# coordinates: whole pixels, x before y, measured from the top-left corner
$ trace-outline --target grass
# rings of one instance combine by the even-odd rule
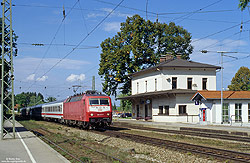
[[[104,162],[115,162],[112,159],[97,153],[81,145],[84,145],[89,146],[100,151],[108,154],[122,160],[126,160],[126,162],[148,162],[145,160],[139,160],[139,161],[135,158],[133,158],[131,154],[128,152],[124,152],[114,147],[108,146],[101,143],[99,143],[94,140],[92,140],[90,135],[86,134],[85,133],[85,137],[81,137],[81,132],[88,132],[86,131],[77,129],[77,128],[68,127],[57,123],[42,121],[27,120],[25,121],[20,121],[21,124],[26,128],[30,130],[32,129],[35,130],[40,128],[44,128],[52,132],[53,134],[50,133],[45,135],[46,137],[56,143],[61,147],[75,156],[84,162],[100,162],[101,159],[103,163]],[[62,151],[50,144],[49,145],[60,153],[65,157],[71,162],[77,162],[76,160],[71,157],[66,153]]]

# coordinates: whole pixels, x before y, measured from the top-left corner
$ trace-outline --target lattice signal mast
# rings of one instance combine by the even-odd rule
[[[0,134],[0,139],[3,140],[6,135],[8,135],[14,138],[15,138],[15,124],[14,103],[14,84],[13,63],[13,40],[12,19],[12,0],[2,0],[2,4],[1,2],[2,8],[2,51],[1,56],[2,54],[1,65],[1,98],[0,119],[1,122],[0,127],[1,127]],[[7,110],[8,112],[12,112],[11,116],[7,117],[3,115],[4,110]],[[11,128],[10,129],[4,128],[4,125],[9,122],[8,127],[10,127],[9,124],[11,124]]]

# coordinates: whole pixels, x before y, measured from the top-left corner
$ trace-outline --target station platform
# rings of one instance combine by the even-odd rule
[[[0,140],[0,163],[47,163],[51,162],[56,163],[69,163],[69,161],[56,151],[37,137],[32,133],[26,130],[20,123],[16,122],[15,124],[16,128],[16,138],[14,139],[11,137],[7,135],[4,138],[4,140]],[[7,127],[9,126],[4,126]]]
[[[140,125],[148,127],[159,128],[173,130],[178,130],[197,131],[202,132],[215,133],[228,134],[233,135],[246,136],[250,137],[250,126],[245,126],[247,125],[241,126],[240,124],[236,125],[224,124],[209,124],[189,123],[181,123],[161,122],[155,122],[142,120],[128,119],[117,118],[113,119],[114,124],[116,122],[123,122]]]

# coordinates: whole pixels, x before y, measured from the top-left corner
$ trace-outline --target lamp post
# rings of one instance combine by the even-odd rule
[[[201,50],[202,53],[206,53],[210,52],[219,53],[221,54],[221,108],[222,114],[221,112],[222,116],[221,115],[222,119],[222,122],[220,123],[223,123],[223,56],[229,57],[232,58],[237,59],[239,58],[232,56],[224,54],[227,53],[238,53],[236,52],[219,51],[213,51]],[[228,113],[228,116],[230,115],[230,110]],[[229,120],[230,117],[228,117],[228,119]]]

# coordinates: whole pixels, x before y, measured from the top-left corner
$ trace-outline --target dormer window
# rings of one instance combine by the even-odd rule
[[[177,77],[172,77],[172,89],[177,89]]]

